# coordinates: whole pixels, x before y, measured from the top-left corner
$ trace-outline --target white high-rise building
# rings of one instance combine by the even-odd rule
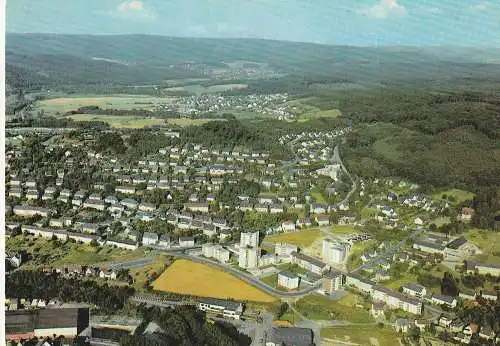
[[[244,232],[246,233],[241,233],[240,242],[240,248],[243,248],[249,246],[254,247],[258,247],[259,243],[259,232]]]
[[[258,265],[260,254],[260,249],[257,247],[244,246],[246,247],[240,247],[238,263],[240,267],[245,269],[250,268],[254,268],[258,267]]]
[[[323,261],[327,263],[339,264],[343,264],[347,259],[349,251],[349,245],[336,242],[328,239],[323,239],[322,255]]]
[[[202,250],[203,256],[207,257],[208,258],[213,258],[219,261],[224,263],[228,262],[230,257],[230,253],[228,250],[217,244],[209,244],[207,243],[202,245]]]

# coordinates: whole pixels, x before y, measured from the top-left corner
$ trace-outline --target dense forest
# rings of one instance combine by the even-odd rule
[[[360,93],[356,92],[327,97],[326,93],[308,101],[321,108],[335,107],[340,109],[345,117],[352,119],[354,123],[354,130],[347,138],[346,144],[342,148],[342,153],[350,170],[363,177],[398,176],[406,177],[423,185],[438,187],[455,187],[474,190],[479,186],[500,186],[500,180],[500,99],[489,93],[437,93],[424,90],[380,91]]]

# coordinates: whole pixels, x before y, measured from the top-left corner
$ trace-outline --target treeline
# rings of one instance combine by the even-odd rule
[[[23,121],[22,126],[25,127],[34,127],[57,128],[73,128],[95,130],[106,130],[110,129],[109,124],[105,122],[92,120],[93,121],[76,121],[70,118],[60,118],[49,116],[43,116],[45,117],[34,118],[30,118]]]
[[[73,278],[66,278],[57,273],[45,273],[42,271],[16,271],[6,276],[5,283],[6,296],[11,297],[28,298],[32,299],[37,298],[48,300],[53,299],[57,299],[66,302],[74,302],[89,303],[97,306],[104,311],[112,313],[123,308],[126,300],[134,294],[134,289],[130,287],[102,285],[90,280],[80,280]]]
[[[120,345],[127,346],[147,346],[151,345],[166,346],[196,346],[200,345],[211,346],[227,346],[250,345],[251,340],[237,331],[235,327],[229,325],[227,326],[217,322],[213,323],[209,323],[204,313],[191,306],[181,306],[173,308],[166,308],[162,309],[155,307],[149,309],[142,305],[138,307],[139,314],[145,321],[145,323],[154,322],[162,329],[152,334],[145,334],[135,333],[135,335],[129,335],[123,336],[120,340]]]
[[[103,109],[98,106],[85,106],[77,109],[66,112],[63,116],[67,116],[79,114],[105,115],[120,116],[131,116],[129,115],[146,117],[169,118],[179,118],[180,114],[176,112],[161,110],[157,110],[153,111],[145,109]],[[145,104],[143,105],[151,107],[153,104]]]

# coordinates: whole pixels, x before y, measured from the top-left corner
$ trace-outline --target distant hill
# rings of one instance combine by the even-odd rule
[[[228,67],[224,62],[243,61],[267,64],[276,71],[295,76],[314,79],[325,78],[325,84],[337,79],[342,82],[367,86],[394,85],[405,83],[424,83],[432,81],[445,81],[452,82],[457,79],[489,79],[493,76],[500,76],[500,65],[489,62],[500,62],[500,49],[474,49],[455,47],[429,48],[407,47],[384,47],[378,48],[322,45],[316,44],[253,39],[225,39],[183,38],[141,35],[110,36],[38,34],[7,34],[6,41],[7,79],[11,84],[25,86],[26,79],[42,85],[87,84],[141,84],[162,83],[167,79],[200,77],[202,73],[196,69],[183,69],[178,66],[186,63],[211,67]]]

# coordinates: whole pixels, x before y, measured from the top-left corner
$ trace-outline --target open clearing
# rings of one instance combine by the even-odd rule
[[[307,318],[313,320],[345,320],[354,323],[369,323],[374,322],[374,320],[366,309],[355,307],[357,301],[357,297],[351,294],[349,294],[337,301],[331,300],[324,296],[315,294],[299,299],[295,304],[296,309]]]
[[[267,242],[276,243],[280,242],[283,243],[287,243],[296,245],[301,248],[308,247],[317,239],[322,235],[322,232],[316,229],[307,230],[295,232],[283,233],[266,237],[265,240]]]
[[[140,258],[145,256],[144,250],[140,249],[134,251],[116,248],[108,246],[100,247],[93,247],[87,244],[81,244],[70,242],[53,241],[45,238],[40,238],[33,236],[23,236],[9,237],[6,241],[6,249],[15,251],[24,250],[31,254],[34,254],[35,260],[27,264],[35,266],[47,264],[56,266],[60,266],[76,264],[93,264],[103,262],[111,262],[126,261]]]
[[[463,190],[457,189],[451,189],[449,190],[441,191],[434,194],[433,196],[435,200],[440,200],[444,194],[445,195],[447,196],[449,201],[450,201],[450,197],[452,198],[452,202],[458,204],[467,200],[471,200],[474,198],[475,194],[471,192]]]
[[[335,225],[333,226],[332,226],[330,231],[333,233],[342,234],[348,234],[359,233],[356,229],[354,225]]]
[[[101,108],[128,110],[135,109],[149,109],[155,104],[161,104],[170,103],[173,98],[169,97],[162,98],[143,95],[127,95],[105,96],[94,96],[91,95],[83,97],[64,97],[44,100],[40,101],[38,108],[43,110],[50,115],[53,115],[57,112],[64,113],[85,106],[98,106]]]
[[[327,328],[321,330],[321,336],[325,338],[346,341],[348,341],[362,345],[371,345],[373,338],[377,340],[379,345],[383,346],[388,345],[399,345],[397,340],[398,336],[394,329],[388,326],[381,327],[377,326],[362,326],[352,325],[350,326],[343,326]]]
[[[167,124],[165,119],[156,119],[146,118],[134,116],[120,116],[106,115],[84,114],[79,114],[75,115],[67,116],[76,121],[100,121],[108,123],[111,127],[116,128],[142,128],[150,126],[161,125]]]
[[[500,242],[500,233],[492,231],[476,229],[472,229],[465,235],[466,239],[478,246],[483,253],[477,256],[476,255],[476,260],[483,263],[492,264],[496,264],[500,265],[500,249],[498,245]]]
[[[134,278],[134,286],[136,290],[144,289],[144,285],[153,274],[159,274],[164,271],[165,267],[169,265],[171,261],[169,257],[164,254],[159,254],[155,259],[154,263],[143,266],[139,268],[132,268],[130,271],[131,276]]]
[[[231,90],[247,89],[248,85],[246,84],[226,84],[212,85],[207,87],[197,84],[192,85],[180,86],[172,87],[164,89],[166,91],[177,92],[182,91],[195,94],[212,93],[223,92]]]
[[[274,302],[275,298],[265,293],[235,277],[218,269],[202,264],[181,259],[174,262],[152,285],[155,290],[202,297],[214,297],[224,299],[232,299],[241,301]]]
[[[297,116],[299,122],[305,122],[312,119],[316,118],[325,117],[339,117],[341,114],[340,110],[336,109],[321,110],[321,109],[312,105],[315,99],[314,97],[309,97],[311,98],[307,98],[292,100],[287,102],[288,108],[289,111]]]

